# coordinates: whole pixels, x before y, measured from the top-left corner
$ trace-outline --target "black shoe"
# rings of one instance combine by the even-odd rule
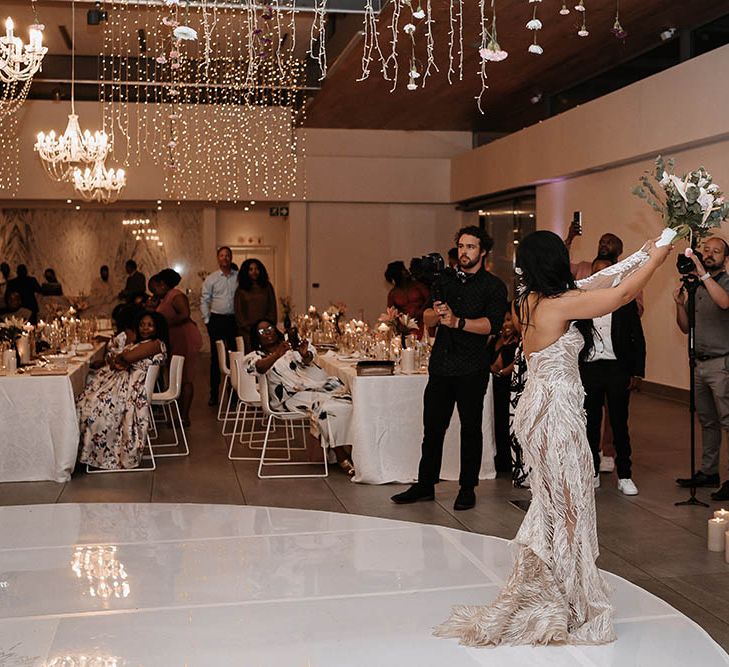
[[[416,483],[404,492],[397,494],[391,497],[392,502],[399,504],[407,504],[422,501],[434,501],[434,487],[423,485]]]
[[[711,499],[718,501],[724,501],[729,500],[729,481],[724,482],[719,491],[711,493]]]
[[[454,510],[459,511],[471,509],[476,505],[476,498],[474,489],[470,487],[461,487],[454,504]]]
[[[208,406],[213,407],[218,405],[218,398],[216,397],[211,396],[209,399],[208,404]]]
[[[718,474],[714,474],[708,475],[700,471],[694,474],[693,478],[680,478],[676,479],[676,483],[681,487],[685,488],[698,487],[720,487],[720,478]]]

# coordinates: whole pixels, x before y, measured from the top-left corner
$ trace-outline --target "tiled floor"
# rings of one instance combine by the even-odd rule
[[[77,474],[66,485],[46,482],[0,484],[0,505],[46,503],[125,502],[170,502],[256,505],[334,511],[432,524],[507,538],[513,537],[524,515],[507,501],[528,498],[528,491],[512,489],[509,479],[482,482],[478,490],[478,504],[472,511],[454,512],[451,507],[458,489],[454,481],[438,485],[437,502],[395,507],[388,498],[402,487],[397,485],[377,486],[354,485],[335,467],[328,479],[302,480],[258,480],[254,462],[230,462],[227,458],[227,442],[219,434],[213,411],[205,405],[206,394],[201,390],[193,410],[193,425],[189,431],[192,452],[190,458],[160,460],[156,472],[119,475],[97,475]],[[705,628],[725,649],[729,649],[729,565],[724,563],[723,554],[709,553],[705,547],[706,519],[712,515],[705,507],[674,507],[674,501],[686,499],[688,493],[674,486],[675,477],[688,474],[688,423],[686,407],[638,393],[633,400],[631,420],[634,455],[634,477],[641,494],[630,499],[616,492],[614,475],[604,475],[597,494],[598,526],[601,549],[600,566],[656,594]],[[709,490],[699,490],[699,497],[708,501]],[[710,502],[712,511],[720,506]]]

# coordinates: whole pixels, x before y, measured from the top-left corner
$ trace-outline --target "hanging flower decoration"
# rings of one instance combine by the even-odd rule
[[[559,14],[563,16],[567,15],[571,12],[570,11],[566,5],[566,2],[563,2],[561,9],[559,10]]]
[[[542,29],[543,25],[540,19],[537,18],[537,9],[538,5],[535,2],[532,19],[527,22],[526,28],[534,33],[533,43],[528,48],[528,52],[534,54],[539,55],[543,54],[543,48],[538,43],[537,37],[538,31]],[[531,5],[532,0],[530,0]]]
[[[498,62],[502,61],[508,57],[508,52],[502,50],[499,44],[492,37],[487,47],[479,50],[479,54],[484,61]]]
[[[585,12],[586,10],[585,6],[584,5],[584,0],[579,0],[579,2],[574,8],[576,11],[581,12]]]
[[[196,30],[188,26],[177,26],[173,31],[173,35],[177,40],[194,41],[198,39],[198,35]]]
[[[620,10],[620,0],[616,0],[616,12],[615,21],[613,26],[610,32],[618,39],[623,40],[627,37],[628,33],[623,27],[620,22],[620,18],[619,14]]]
[[[425,12],[419,4],[418,7],[413,13],[413,17],[419,20],[423,19],[426,15]]]
[[[416,29],[415,25],[411,23],[407,23],[403,28],[403,31],[407,34],[411,36],[415,33]]]
[[[578,36],[582,37],[586,37],[589,35],[589,31],[587,29],[585,22],[583,21],[582,27],[577,32]]]

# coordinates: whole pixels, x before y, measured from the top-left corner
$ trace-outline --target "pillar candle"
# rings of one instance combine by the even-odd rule
[[[415,350],[411,348],[407,348],[402,350],[401,355],[401,371],[404,373],[414,373],[416,369],[415,366]]]
[[[713,512],[715,513],[713,514],[714,518],[722,518],[728,521],[729,521],[729,511],[723,508],[720,509]]]
[[[707,547],[709,551],[719,552],[725,550],[725,540],[724,533],[726,532],[728,523],[725,519],[719,518],[712,518],[708,520]]]

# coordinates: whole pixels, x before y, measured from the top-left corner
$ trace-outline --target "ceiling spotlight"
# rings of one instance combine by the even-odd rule
[[[673,38],[677,33],[677,28],[670,27],[662,31],[659,35],[662,41],[667,41]]]

